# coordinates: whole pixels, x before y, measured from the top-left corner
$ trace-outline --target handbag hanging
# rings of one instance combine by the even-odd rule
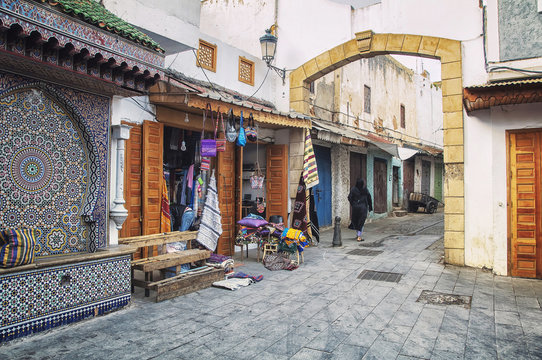
[[[254,114],[250,113],[248,123],[248,125],[245,133],[248,140],[252,142],[256,142],[258,137],[257,134],[257,130],[255,126],[253,115]]]
[[[250,178],[251,188],[254,189],[262,189],[263,187],[264,180],[265,178],[261,170],[258,162],[256,162],[255,165],[255,170],[251,176]]]
[[[240,125],[239,134],[237,140],[237,145],[241,146],[245,146],[246,144],[246,139],[245,130],[243,127],[243,113],[241,110],[240,117]]]
[[[225,136],[228,142],[235,142],[237,138],[237,132],[235,122],[235,117],[233,113],[233,109],[231,107],[228,112],[226,125],[225,132]]]
[[[206,109],[203,115],[203,127],[201,135],[201,157],[215,157],[217,152],[216,143],[216,132],[217,130],[215,125],[215,131],[213,139],[204,139],[205,124],[207,113],[208,112],[210,113],[211,121],[213,121],[212,109],[210,103],[207,103]]]
[[[216,146],[217,152],[224,152],[226,149],[226,135],[223,117],[223,115],[220,111],[220,105],[217,110],[216,128],[218,128],[219,120],[218,118],[220,117],[220,121],[222,125],[223,135],[224,133],[224,138],[217,138],[216,141]],[[216,134],[216,130],[215,128],[215,132]]]

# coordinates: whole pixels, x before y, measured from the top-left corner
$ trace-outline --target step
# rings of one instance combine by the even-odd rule
[[[401,210],[403,209],[399,210],[394,210],[393,213],[395,217],[402,217],[407,215],[409,213],[405,210]]]

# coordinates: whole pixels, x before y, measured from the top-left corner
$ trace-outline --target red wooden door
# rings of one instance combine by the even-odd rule
[[[403,162],[403,202],[403,207],[408,209],[408,201],[410,193],[414,191],[414,175],[415,165],[414,158],[412,158]]]
[[[512,276],[518,276],[534,278],[542,278],[542,202],[540,191],[542,187],[541,164],[542,142],[542,131],[509,132],[509,191],[509,224],[510,252],[509,264]]]
[[[382,159],[374,158],[374,213],[383,213],[387,212],[387,161]]]
[[[266,184],[267,189],[266,200],[267,205],[266,209],[266,213],[268,217],[272,215],[281,215],[286,223],[288,218],[287,208],[288,206],[288,182],[289,178],[288,173],[288,145],[267,145],[267,175],[266,173],[267,180]]]
[[[163,176],[163,124],[146,120],[143,124],[143,153],[142,200],[142,208],[143,216],[142,231],[144,235],[160,233],[161,195]]]
[[[236,235],[236,227],[235,206],[236,202],[235,197],[235,147],[234,143],[226,142],[226,152],[218,152],[217,190],[218,190],[219,201],[222,218],[223,233],[219,239],[216,251],[220,254],[227,255],[233,255],[234,239]]]

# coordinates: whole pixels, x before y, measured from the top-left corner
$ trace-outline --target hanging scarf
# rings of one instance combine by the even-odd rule
[[[160,230],[162,232],[171,232],[171,217],[168,193],[165,176],[163,180],[161,199],[161,210],[160,221],[161,219]]]
[[[223,231],[221,221],[221,215],[219,205],[216,181],[214,170],[213,171],[207,188],[207,192],[201,220],[200,226],[196,240],[201,244],[211,251],[215,251],[218,243],[218,240]]]
[[[299,230],[305,233],[308,227],[308,220],[306,192],[306,187],[303,175],[301,175],[300,178],[295,201],[294,203],[292,219],[292,228]]]
[[[304,150],[303,171],[302,175],[307,189],[311,188],[319,183],[318,173],[317,169],[317,165],[309,129],[306,129],[305,137]]]

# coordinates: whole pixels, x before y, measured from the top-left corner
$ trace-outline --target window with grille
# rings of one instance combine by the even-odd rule
[[[197,65],[203,68],[211,71],[216,72],[216,55],[217,49],[216,45],[211,44],[205,41],[200,39],[199,41],[199,45],[197,57],[198,61]]]
[[[364,112],[369,113],[371,113],[371,89],[369,86],[365,85],[364,86]]]
[[[401,128],[405,128],[406,127],[406,123],[405,106],[401,104],[400,109],[400,114]]]
[[[254,62],[251,61],[243,57],[239,57],[239,81],[253,86],[254,84]]]

